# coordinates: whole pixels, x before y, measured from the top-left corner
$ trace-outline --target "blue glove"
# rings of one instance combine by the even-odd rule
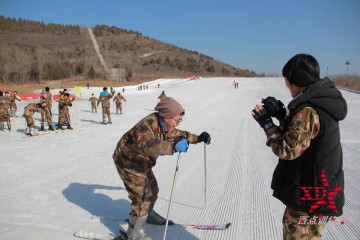
[[[186,138],[183,138],[179,139],[180,140],[174,142],[174,152],[187,152],[187,150],[189,146],[188,140]]]

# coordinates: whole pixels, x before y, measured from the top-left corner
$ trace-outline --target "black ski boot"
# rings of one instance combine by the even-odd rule
[[[151,202],[149,209],[149,212],[148,217],[146,223],[156,225],[165,225],[166,223],[166,219],[157,213],[155,212],[153,208],[154,208],[155,202]],[[173,221],[169,220],[168,225],[173,225],[174,223]]]
[[[9,122],[11,121],[7,122],[7,126],[9,131],[11,131],[11,122]]]
[[[40,131],[45,131],[44,126],[41,126]]]
[[[72,130],[73,129],[69,123],[67,126],[67,130],[68,129]]]
[[[52,131],[56,131],[55,130],[52,125],[49,125],[49,126],[48,130]]]
[[[58,124],[58,129],[63,130],[65,130],[62,125],[63,124]]]

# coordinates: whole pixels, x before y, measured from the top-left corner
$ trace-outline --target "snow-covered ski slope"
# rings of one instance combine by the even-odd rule
[[[126,191],[113,165],[112,155],[119,138],[141,119],[152,112],[162,91],[179,101],[187,111],[179,128],[199,134],[204,130],[212,135],[212,143],[206,147],[207,171],[206,207],[205,203],[204,164],[204,144],[190,145],[188,152],[181,154],[169,219],[182,224],[216,224],[233,223],[228,230],[221,231],[186,228],[182,225],[168,226],[167,239],[191,240],[195,239],[208,240],[230,239],[235,240],[282,239],[282,224],[283,204],[272,196],[270,185],[272,174],[278,159],[265,144],[266,139],[263,131],[253,119],[250,112],[255,104],[260,103],[262,97],[274,96],[287,104],[291,98],[282,78],[203,78],[194,82],[184,79],[161,79],[148,83],[149,90],[138,91],[137,86],[125,87],[124,115],[112,115],[113,125],[100,125],[101,109],[97,114],[91,113],[88,99],[93,91],[98,97],[101,88],[84,88],[81,96],[70,110],[74,130],[51,132],[43,136],[24,138],[25,119],[21,117],[13,119],[12,133],[0,132],[0,188],[0,239],[6,240],[19,239],[33,240],[74,239],[73,232],[81,231],[105,235],[110,232],[117,234],[119,227],[126,231],[127,225],[121,221],[129,216],[130,204]],[[341,133],[344,157],[346,203],[343,216],[327,224],[323,239],[360,239],[360,190],[359,186],[360,178],[359,150],[360,146],[360,94],[341,90],[348,103],[348,116],[341,124]],[[159,197],[154,209],[162,215],[166,216],[178,155],[159,157],[154,170],[160,188]],[[155,239],[162,239],[165,227],[146,225],[146,231]],[[19,102],[18,116],[22,114],[26,102]],[[57,122],[57,102],[53,107],[53,120]],[[239,83],[239,88],[234,90],[232,83],[236,79]],[[40,114],[35,114],[36,125],[39,126]],[[116,113],[113,104],[110,112]]]

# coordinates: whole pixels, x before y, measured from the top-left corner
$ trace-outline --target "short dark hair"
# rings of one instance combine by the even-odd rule
[[[292,83],[298,86],[304,86],[308,85],[312,83],[316,80],[320,78],[320,67],[318,62],[312,55],[306,54],[297,54],[290,59],[284,66],[282,70],[282,75]],[[301,80],[300,78],[301,75]]]
[[[45,87],[45,90],[48,91],[49,91],[49,87]]]

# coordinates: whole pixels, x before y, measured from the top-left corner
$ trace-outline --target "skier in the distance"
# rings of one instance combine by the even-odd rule
[[[116,113],[117,115],[119,111],[119,114],[122,114],[122,101],[123,99],[126,103],[126,99],[119,93],[114,97],[113,102],[115,102],[116,106]]]
[[[98,99],[94,96],[94,94],[93,92],[89,100],[91,103],[91,111],[93,114],[94,110],[96,114],[97,112],[97,108],[96,104]]]
[[[33,117],[34,113],[37,112],[41,114],[41,129],[44,130],[45,115],[46,103],[29,103],[28,105],[24,107],[24,111],[23,115],[25,118],[27,123],[28,131],[26,134],[30,136],[33,136],[34,134],[34,129],[35,125]]]
[[[177,101],[170,97],[167,97],[158,103],[155,109],[157,112],[152,113],[141,120],[131,129],[123,135],[118,143],[113,155],[114,162],[117,169],[118,173],[122,179],[127,190],[131,201],[131,209],[127,233],[128,239],[135,240],[152,240],[145,232],[144,227],[145,223],[160,225],[165,225],[167,220],[154,211],[154,207],[158,194],[159,190],[157,182],[152,170],[156,163],[158,157],[164,155],[172,155],[177,152],[186,152],[189,145],[204,142],[209,145],[211,140],[209,133],[204,132],[199,135],[193,134],[187,131],[178,130],[176,127],[180,124],[185,113],[184,109]],[[169,225],[174,223],[170,220]]]
[[[4,122],[7,122],[7,126],[9,131],[11,131],[11,125],[10,116],[9,112],[10,102],[8,98],[9,97],[4,96],[2,91],[0,91],[0,130],[3,131],[5,127],[4,126]]]
[[[108,122],[107,123],[111,124],[112,122],[111,123],[110,105],[110,100],[114,95],[115,91],[114,91],[109,94],[108,92],[108,88],[106,87],[104,87],[102,92],[101,92],[97,102],[97,105],[98,107],[101,101],[102,108],[102,112],[103,120],[102,124],[106,124],[106,117],[108,118]]]

